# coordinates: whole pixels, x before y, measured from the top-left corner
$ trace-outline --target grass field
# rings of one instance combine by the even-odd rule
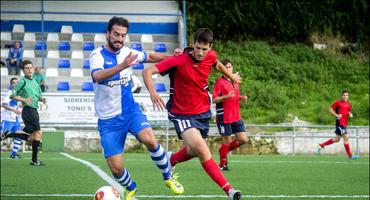
[[[228,158],[231,171],[223,172],[232,185],[244,194],[245,199],[369,199],[369,157],[362,157],[358,160],[350,161],[341,156],[282,156],[274,155],[268,156],[246,155],[233,155]],[[9,152],[1,152],[1,200],[48,200],[52,199],[61,200],[91,200],[96,189],[108,184],[89,167],[82,163],[71,159],[60,153],[50,153],[42,152],[39,157],[48,165],[44,167],[35,167],[29,165],[31,153],[22,153],[23,158],[17,160],[9,159]],[[161,175],[152,162],[148,154],[125,154],[126,164],[138,186],[137,199],[172,199],[176,198],[163,184]],[[177,165],[176,172],[180,173],[179,181],[183,183],[186,192],[177,198],[186,199],[227,199],[223,192],[214,184],[202,169],[197,159]],[[92,153],[70,153],[69,155],[89,162],[99,167],[109,175],[110,174],[102,154]]]

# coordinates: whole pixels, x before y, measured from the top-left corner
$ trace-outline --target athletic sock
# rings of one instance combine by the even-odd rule
[[[34,140],[32,142],[32,161],[35,162],[37,161],[38,152],[40,143],[40,141]]]
[[[326,146],[330,145],[334,143],[334,140],[332,139],[330,139],[325,142],[321,144],[318,144],[323,148]]]
[[[171,166],[175,166],[178,163],[183,162],[189,160],[193,158],[193,156],[189,155],[188,156],[187,150],[187,146],[186,146],[180,150],[172,155],[170,161]]]
[[[19,149],[20,149],[21,143],[21,139],[18,138],[14,138],[13,143],[12,151],[11,155],[16,156]]]
[[[238,141],[236,140],[234,140],[230,143],[229,152],[239,147],[240,145]]]
[[[148,150],[153,161],[160,170],[161,170],[163,177],[164,180],[167,180],[171,178],[170,168],[166,154],[166,153],[161,145],[158,142],[156,149],[152,150],[148,149]]]
[[[351,152],[349,143],[344,143],[344,146],[346,150],[348,157],[352,157],[352,153]]]
[[[115,180],[121,185],[125,187],[128,191],[132,191],[132,190],[136,189],[136,184],[132,179],[130,174],[128,170],[124,168],[122,173],[121,175],[117,177],[114,175],[113,175]]]
[[[228,155],[230,145],[228,144],[222,144],[220,149],[219,151],[220,161],[219,166],[221,167],[225,165],[226,165],[227,161],[227,153]]]
[[[222,188],[225,192],[227,194],[232,187],[231,186],[226,179],[222,173],[220,169],[217,165],[215,161],[211,158],[211,159],[202,163],[202,166],[207,173],[218,186]]]
[[[29,136],[28,134],[24,133],[9,133],[11,134],[7,135],[7,137],[14,138],[19,138],[19,139],[27,141]]]

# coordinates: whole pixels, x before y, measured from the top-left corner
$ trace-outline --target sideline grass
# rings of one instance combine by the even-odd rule
[[[363,157],[358,160],[350,161],[344,157],[334,156],[269,156],[233,155],[228,159],[231,170],[224,173],[232,185],[244,193],[256,197],[248,199],[270,199],[268,198],[256,198],[260,196],[282,195],[291,196],[308,195],[343,195],[347,196],[360,195],[367,195],[366,197],[357,199],[369,199],[369,157]],[[99,186],[108,185],[97,174],[83,164],[65,157],[59,153],[41,153],[40,158],[48,165],[44,167],[29,166],[30,154],[23,154],[23,159],[15,160],[9,159],[9,152],[1,152],[1,200],[28,200],[32,199],[43,200],[55,199],[59,200],[66,199],[82,200],[92,199],[92,195]],[[138,185],[138,195],[155,195],[171,197],[172,193],[165,187],[160,174],[150,159],[149,154],[138,154],[130,153],[125,155],[125,164]],[[220,200],[224,194],[210,179],[202,169],[198,161],[195,159],[177,166],[176,171],[180,173],[180,180],[185,188],[185,195],[218,195]],[[90,162],[100,167],[109,175],[109,171],[102,154],[92,153],[71,153],[71,155]],[[77,194],[77,196],[22,197],[21,194],[59,194],[64,195]],[[296,199],[283,196],[275,199]],[[4,196],[7,194],[13,194],[19,196]],[[205,198],[190,198],[199,200]],[[307,200],[316,198],[303,198]],[[347,198],[334,198],[338,199],[349,199]],[[138,199],[149,199],[144,197]]]

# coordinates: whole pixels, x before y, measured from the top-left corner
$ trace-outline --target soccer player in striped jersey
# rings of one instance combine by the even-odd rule
[[[344,141],[344,146],[347,153],[349,159],[352,160],[360,158],[357,156],[352,155],[351,148],[350,150],[348,131],[347,133],[348,119],[349,117],[353,117],[352,112],[351,114],[352,108],[350,103],[348,100],[349,96],[349,92],[345,90],[343,91],[342,92],[342,98],[331,105],[329,112],[336,117],[336,128],[335,132],[336,136],[335,137],[324,142],[320,144],[318,144],[318,151],[317,149],[318,154],[320,154],[322,149],[326,147],[327,146],[340,141],[342,137]]]
[[[129,200],[133,199],[137,191],[136,183],[131,176],[127,168],[123,167],[123,154],[125,142],[128,132],[135,136],[138,140],[146,146],[153,161],[162,173],[165,184],[176,194],[182,194],[184,189],[182,185],[175,179],[172,176],[165,150],[163,148],[156,139],[147,118],[143,113],[138,104],[134,100],[131,88],[132,81],[131,78],[132,73],[129,67],[139,62],[157,62],[169,56],[161,53],[151,53],[141,52],[125,47],[123,44],[129,28],[129,24],[127,20],[121,17],[114,17],[109,20],[106,34],[107,44],[97,48],[91,52],[89,60],[90,66],[90,70],[94,85],[95,99],[94,97],[95,110],[98,117],[98,129],[101,139],[101,143],[107,163],[116,181],[126,188],[124,199]]]
[[[219,152],[220,159],[219,166],[221,170],[225,171],[229,170],[228,166],[227,157],[228,153],[242,145],[247,142],[247,136],[245,128],[243,121],[240,116],[240,101],[246,102],[249,97],[240,95],[239,83],[233,82],[228,78],[222,75],[215,83],[213,91],[213,103],[216,103],[216,121],[219,132],[222,138],[221,141],[222,143]],[[225,59],[220,62],[230,71],[233,72],[233,66],[231,60]],[[235,134],[236,139],[232,140],[232,134]]]
[[[220,71],[235,82],[240,82],[240,76],[229,71],[216,59],[216,52],[211,50],[213,39],[213,34],[211,30],[206,28],[201,28],[195,33],[192,48],[186,48],[181,55],[170,57],[150,67],[146,68],[143,72],[144,82],[150,93],[153,106],[158,109],[164,109],[165,105],[162,98],[155,90],[152,78],[153,74],[161,73],[163,75],[169,73],[171,83],[170,94],[170,99],[167,103],[168,117],[173,123],[179,138],[184,140],[185,147],[170,156],[170,161],[172,168],[178,163],[192,159],[194,157],[198,157],[203,168],[213,181],[228,195],[231,200],[241,199],[241,195],[240,191],[233,189],[222,173],[216,162],[213,159],[209,149],[205,141],[208,136],[209,126],[209,121],[211,117],[210,104],[210,98],[208,90],[208,77],[213,67]]]
[[[2,128],[1,132],[3,133],[8,132],[16,133],[21,131],[21,126],[19,120],[20,111],[18,109],[18,101],[9,98],[12,93],[12,89],[17,85],[18,81],[19,80],[15,77],[14,77],[10,79],[10,89],[9,93],[5,98],[1,105],[2,107],[2,113],[1,111],[2,120],[1,125],[2,123]],[[17,153],[20,148],[21,144],[21,139],[15,137],[13,141],[13,145],[12,150],[10,157],[11,158],[16,159],[21,157]]]

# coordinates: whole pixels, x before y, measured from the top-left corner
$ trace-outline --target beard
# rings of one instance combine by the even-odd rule
[[[119,47],[114,46],[114,42],[113,44],[110,40],[110,38],[108,38],[108,44],[111,49],[115,51],[118,51],[123,47],[123,43],[117,42],[115,43],[119,43],[122,45]]]

